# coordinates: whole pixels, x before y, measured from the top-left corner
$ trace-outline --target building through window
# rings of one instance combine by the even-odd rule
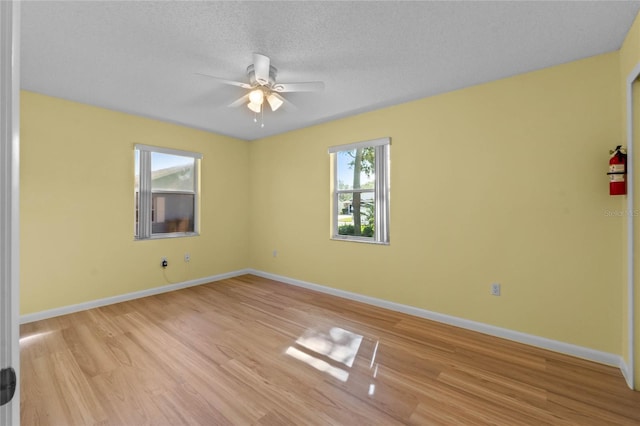
[[[202,155],[196,153],[142,145],[135,145],[135,216],[134,231],[136,239],[141,239],[197,235],[198,229],[199,165]]]

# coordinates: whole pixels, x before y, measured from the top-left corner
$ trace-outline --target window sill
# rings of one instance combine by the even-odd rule
[[[387,242],[376,241],[372,239],[364,237],[359,238],[357,237],[353,237],[338,235],[339,236],[333,235],[330,239],[334,241],[344,241],[351,242],[368,244],[377,245],[391,245]]]
[[[177,233],[155,234],[148,238],[140,238],[134,237],[134,241],[146,241],[150,240],[169,239],[175,238],[192,237],[196,237],[200,235],[199,233],[195,232],[175,232]]]

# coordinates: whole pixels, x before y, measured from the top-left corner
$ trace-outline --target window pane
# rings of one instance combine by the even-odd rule
[[[366,237],[373,237],[375,232],[375,201],[373,192],[366,192],[362,193],[339,193],[337,206],[338,212],[338,235],[350,235]]]
[[[367,147],[345,151],[341,151],[337,153],[337,165],[338,189],[373,189],[375,186],[375,149],[372,147]]]
[[[390,137],[331,147],[329,149],[333,166],[332,178],[334,183],[332,225],[334,238],[349,241],[370,241],[383,244],[389,244],[389,155]]]
[[[140,176],[140,154],[138,150],[135,150],[134,153],[135,153],[134,158],[134,174],[135,178],[134,183],[134,192],[137,193],[139,192]]]
[[[137,237],[139,234],[139,193],[136,189],[134,202],[135,204],[135,209],[134,228],[134,235]]]
[[[139,234],[139,199],[140,177],[140,153],[137,149],[134,152],[134,191],[135,207],[134,230],[134,235],[137,237]]]
[[[201,155],[180,151],[176,151],[166,148],[158,148],[157,152],[154,147],[143,145],[136,145],[134,151],[134,183],[135,205],[134,231],[137,239],[158,238],[167,237],[177,234],[176,236],[189,236],[197,234],[198,213],[196,210],[198,185],[197,176]]]
[[[152,152],[151,155],[152,191],[194,191],[195,173],[195,158]]]
[[[171,193],[156,192],[152,194],[152,233],[194,232],[194,206],[195,198],[194,194]]]

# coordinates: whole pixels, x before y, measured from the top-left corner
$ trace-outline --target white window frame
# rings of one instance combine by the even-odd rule
[[[186,151],[168,148],[137,144],[134,147],[134,154],[139,151],[139,168],[140,168],[138,209],[138,223],[137,236],[135,233],[135,216],[134,219],[134,239],[141,240],[171,238],[180,237],[199,236],[199,209],[200,187],[199,171],[202,154]],[[193,232],[188,232],[152,233],[152,206],[151,157],[152,153],[158,153],[193,158],[194,160],[194,228]],[[136,209],[134,204],[134,216]]]
[[[389,137],[330,147],[328,151],[333,160],[333,192],[332,197],[333,201],[331,219],[332,217],[332,227],[331,238],[337,240],[361,242],[379,244],[389,244],[389,221],[390,169],[390,149],[391,141]],[[343,193],[355,193],[353,192],[367,193],[373,192],[375,201],[375,231],[373,237],[342,235],[338,233],[338,211],[339,195]],[[360,148],[375,148],[375,189],[354,189],[340,190],[338,184],[338,170],[337,153],[344,151],[349,151]]]

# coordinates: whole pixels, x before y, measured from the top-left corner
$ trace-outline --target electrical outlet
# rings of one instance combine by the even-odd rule
[[[278,256],[278,252],[275,248],[272,253],[272,254],[274,258]]]
[[[501,285],[498,283],[492,283],[491,286],[491,295],[498,296],[502,295],[501,294]]]
[[[168,266],[168,262],[167,257],[162,257],[161,264],[162,267],[165,268]]]
[[[185,253],[184,257],[184,261],[186,262],[190,262],[191,256],[190,258],[190,253],[186,252],[188,253]]]

